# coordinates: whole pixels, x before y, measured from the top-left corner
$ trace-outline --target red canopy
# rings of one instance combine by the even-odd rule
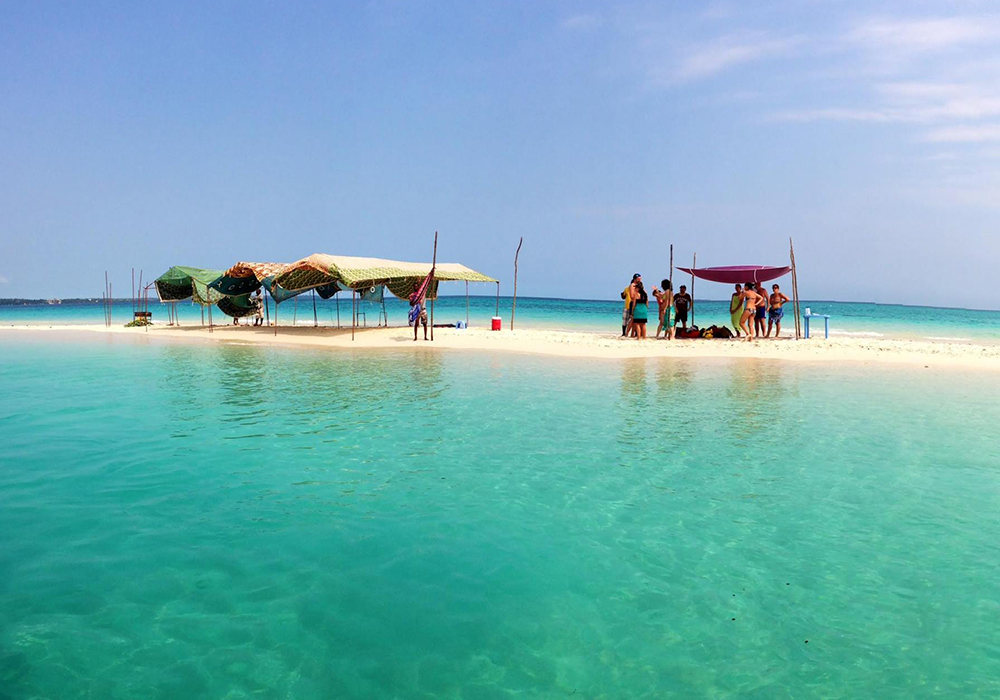
[[[730,284],[752,282],[763,282],[778,278],[790,272],[790,267],[752,266],[734,266],[699,268],[691,268],[677,267],[681,271],[693,275],[698,278],[716,282]]]

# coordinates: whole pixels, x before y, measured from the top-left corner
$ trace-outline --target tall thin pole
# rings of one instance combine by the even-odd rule
[[[312,290],[312,300],[314,315],[314,327],[318,327],[318,321],[316,305],[316,296],[315,289]]]
[[[496,307],[495,316],[498,317],[499,315],[499,306],[500,286],[500,282],[497,280]]]
[[[110,308],[109,304],[110,294],[110,290],[107,271],[106,270],[105,275],[104,310],[106,326],[110,327]]]
[[[352,342],[355,338],[356,318],[356,292],[352,287]]]
[[[673,244],[670,244],[670,255],[669,278],[671,282],[671,286],[673,287],[673,273],[674,265],[673,258],[674,260],[673,251]]]
[[[469,324],[469,284],[467,280],[465,284],[466,290],[466,303],[467,311],[466,328]]]
[[[693,327],[695,324],[695,276],[693,270],[696,269],[696,253],[694,253],[693,260],[691,278],[691,302],[690,306],[691,324]]]
[[[297,300],[298,296],[296,296],[293,301],[293,326],[297,326]]]
[[[339,293],[334,297],[336,298],[337,318],[337,326],[339,330],[341,327],[340,311],[339,300]]]
[[[274,334],[276,337],[278,328],[278,309],[279,303],[277,299],[275,299],[275,315]]]
[[[792,238],[790,237],[789,241],[790,247],[790,256],[792,279],[793,303],[793,311],[795,315],[795,336],[797,340],[800,339],[800,324],[801,322],[798,289],[797,284],[797,272]]]
[[[434,274],[436,270],[436,252],[437,248],[438,232],[435,231],[432,262],[431,281],[431,290],[432,295],[431,300],[431,305],[430,326],[431,324],[430,340],[434,341],[434,307],[436,295],[436,282],[434,278]]]
[[[134,266],[131,270],[132,294],[132,303],[133,319],[136,308],[135,299],[135,281]]]
[[[213,332],[212,310],[212,305],[209,305],[208,308],[209,323],[209,327],[210,333]]]
[[[264,294],[263,299],[265,310],[266,322],[268,326],[270,325],[269,310],[269,302],[268,300],[269,294]]]
[[[523,237],[520,237],[519,244],[516,250],[515,256],[514,267],[512,312],[510,330],[514,330],[514,322],[516,310],[516,295],[517,283],[518,261],[519,252],[523,243]]]

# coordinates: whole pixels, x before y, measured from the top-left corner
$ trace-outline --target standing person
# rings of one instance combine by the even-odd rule
[[[745,341],[749,342],[754,339],[754,321],[759,295],[755,292],[755,283],[747,283],[742,294],[745,305],[740,321],[740,327],[746,335]]]
[[[632,325],[636,339],[646,339],[646,326],[648,318],[648,297],[642,284],[640,279],[634,287],[635,300],[632,313]]]
[[[767,316],[768,298],[765,290],[757,283],[756,290],[759,298],[754,318],[754,329],[756,337],[763,337],[765,333],[766,320]]]
[[[627,337],[631,326],[632,318],[632,310],[634,302],[633,289],[636,280],[641,279],[641,275],[637,273],[633,275],[632,280],[626,288],[622,291],[621,296],[624,302],[623,306],[622,321],[622,337]]]
[[[745,302],[743,296],[743,287],[738,282],[735,286],[735,291],[731,298],[730,307],[730,311],[731,323],[738,338],[740,335],[740,322],[745,306]]]
[[[418,327],[422,322],[424,334],[424,340],[428,341],[428,323],[425,298],[419,297],[414,293],[410,298],[410,308],[408,316],[408,320],[413,324],[414,330],[414,341],[417,342]]]
[[[683,329],[687,329],[688,312],[692,303],[692,299],[686,290],[686,285],[681,285],[678,292],[674,297],[674,305],[676,313],[676,322],[681,324]]]
[[[672,284],[668,278],[661,281],[662,290],[658,290],[654,285],[653,294],[657,300],[659,308],[659,323],[655,337],[658,338],[661,330],[663,330],[665,339],[673,340],[674,334],[674,316]]]
[[[770,337],[771,330],[773,325],[775,329],[775,338],[780,337],[781,326],[781,322],[784,313],[783,304],[788,302],[789,298],[781,292],[778,284],[772,284],[772,293],[770,296],[770,307],[768,319],[768,326],[766,336]]]
[[[254,325],[255,327],[263,325],[263,299],[261,289],[258,287],[253,298],[255,310],[255,316]]]

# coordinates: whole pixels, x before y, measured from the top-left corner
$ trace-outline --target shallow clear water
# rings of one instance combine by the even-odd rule
[[[693,698],[991,697],[1000,694],[1000,585],[994,568],[1000,552],[999,378],[989,374],[768,362],[582,361],[465,353],[331,353],[226,345],[196,346],[126,339],[61,345],[11,335],[0,339],[0,611],[0,698]]]
[[[845,336],[907,338],[1000,342],[1000,311],[991,311],[847,302],[803,301],[801,306],[811,308],[814,313],[830,315],[831,335]],[[621,300],[600,301],[518,297],[515,322],[517,327],[620,332]],[[103,311],[99,304],[67,305],[0,306],[0,325],[49,323],[58,324],[103,323]],[[498,307],[505,329],[510,323],[512,299],[502,296],[498,304],[495,297],[470,297],[467,316],[465,296],[442,296],[435,305],[435,323],[452,323],[468,320],[473,326],[488,327]],[[313,325],[314,319],[312,299],[305,295],[281,304],[279,319],[281,324]],[[697,300],[695,321],[701,326],[730,324],[727,301]],[[333,326],[338,323],[337,299],[324,301],[317,298],[316,320],[320,325]],[[386,294],[386,311],[390,325],[405,325],[408,306],[403,302]],[[180,303],[177,307],[182,324],[201,323],[201,308],[188,303]],[[363,301],[359,307],[364,315],[359,321],[369,325],[378,325],[380,306]],[[131,317],[131,302],[117,302],[112,316],[116,324],[125,324]],[[350,326],[351,300],[340,300],[339,319],[342,324]],[[154,322],[163,323],[168,318],[165,306],[152,302]],[[215,323],[232,322],[217,309],[212,316]],[[786,314],[785,334],[792,331],[791,316]],[[817,318],[817,333],[822,332],[822,321]],[[654,303],[651,308],[651,318],[656,318]]]

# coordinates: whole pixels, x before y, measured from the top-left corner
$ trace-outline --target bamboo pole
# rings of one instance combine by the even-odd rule
[[[516,294],[517,284],[518,262],[519,252],[523,243],[523,236],[520,237],[519,244],[515,252],[514,271],[513,288],[512,311],[510,330],[514,330],[514,322],[516,310]]]
[[[356,292],[352,287],[352,342],[355,338],[356,320]]]
[[[670,252],[669,257],[670,261],[669,272],[669,276],[668,278],[671,282],[671,286],[673,289],[673,275],[674,263],[673,248],[673,244],[670,244]]]
[[[690,308],[691,326],[695,326],[695,276],[692,270],[696,269],[696,253],[694,253],[693,260],[691,278],[691,299]]]
[[[432,295],[431,300],[431,306],[430,323],[431,327],[430,332],[430,340],[434,341],[434,312],[436,293],[434,276],[436,269],[436,255],[438,236],[438,232],[435,230],[432,262],[431,281],[431,291]]]
[[[314,315],[314,328],[318,326],[318,321],[316,303],[316,296],[315,289],[312,290],[312,300]]]
[[[797,341],[801,336],[800,324],[801,324],[800,308],[797,281],[797,272],[792,237],[789,238],[790,250],[790,256],[792,279],[793,305],[793,311],[795,315],[795,335]]]
[[[467,311],[466,328],[468,328],[469,322],[469,284],[467,280],[465,284],[466,290],[466,309]]]

